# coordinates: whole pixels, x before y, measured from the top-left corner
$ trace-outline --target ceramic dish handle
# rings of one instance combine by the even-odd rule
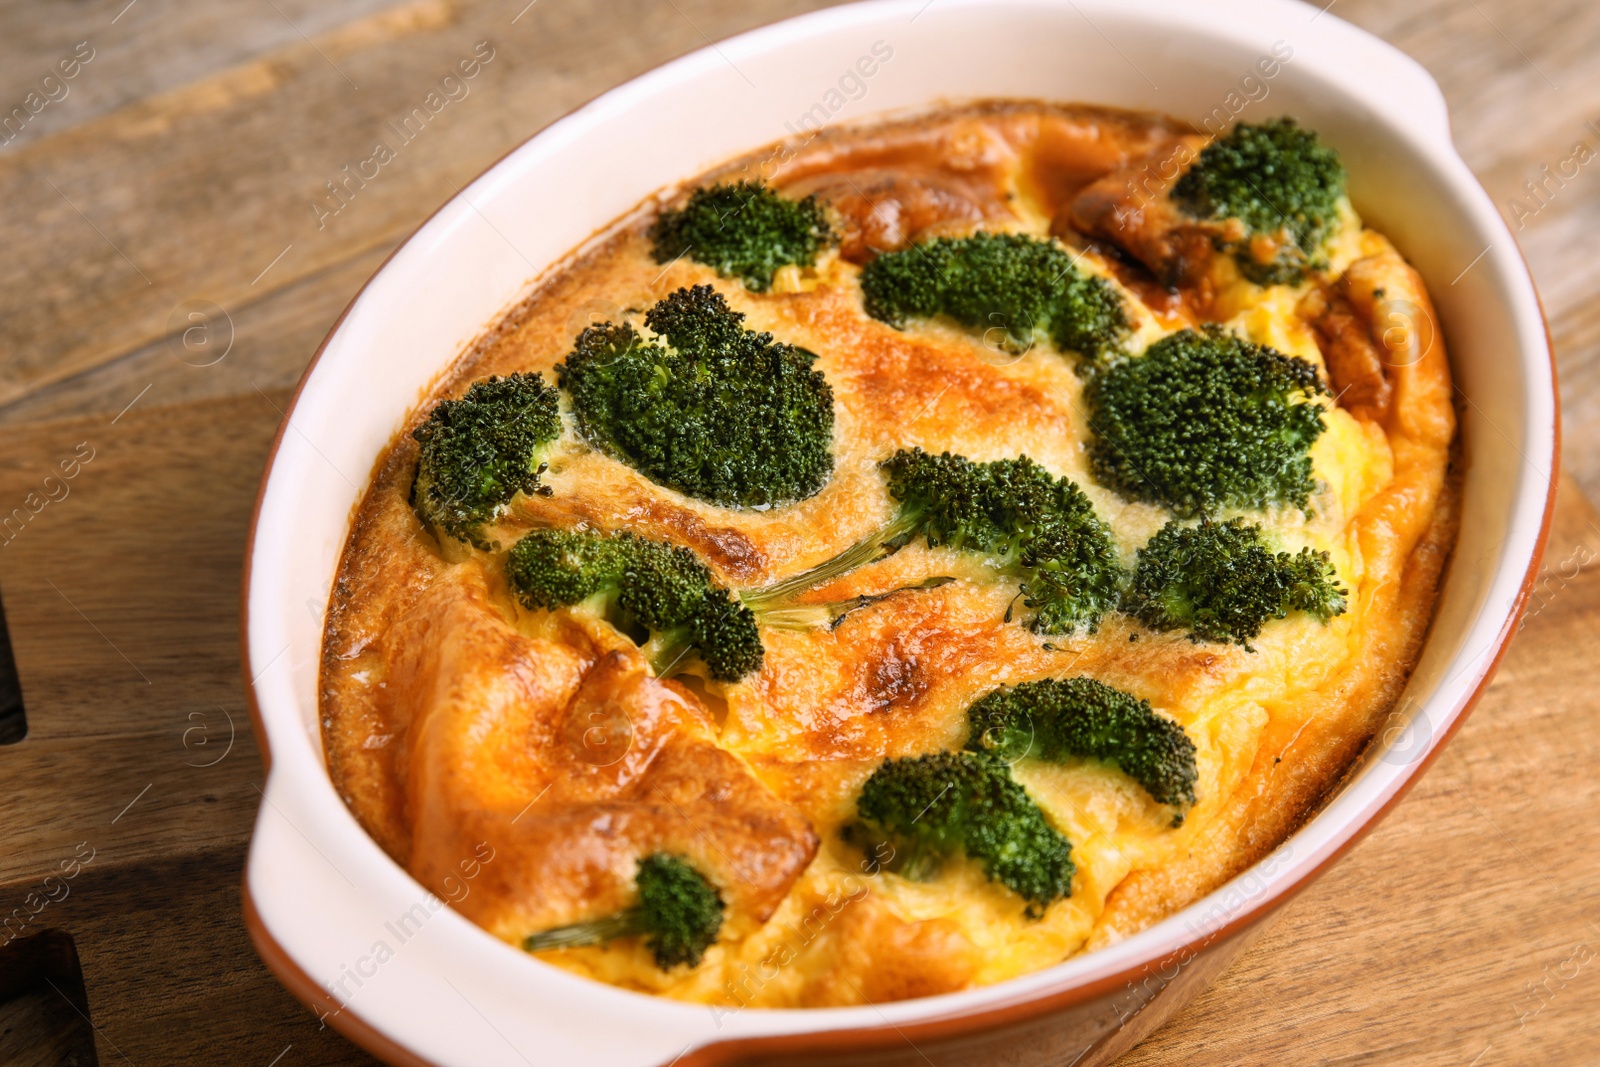
[[[1333,3],[1304,3],[1297,0],[1217,0],[1206,8],[1236,14],[1246,25],[1270,25],[1280,39],[1291,41],[1311,59],[1326,63],[1350,79],[1346,85],[1341,78],[1340,95],[1350,95],[1353,87],[1360,86],[1359,94],[1371,102],[1375,112],[1398,121],[1415,136],[1454,152],[1446,100],[1436,80],[1420,63],[1396,47],[1338,17],[1329,10]]]

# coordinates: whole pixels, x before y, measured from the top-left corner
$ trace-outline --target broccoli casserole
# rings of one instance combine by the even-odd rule
[[[1453,387],[1423,282],[1385,237],[1359,221],[1336,152],[1290,118],[1240,125],[1214,139],[1156,114],[998,100],[820,134],[753,153],[648,202],[556,267],[445,373],[376,466],[338,571],[324,643],[320,699],[329,772],[360,822],[417,880],[491,933],[559,968],[629,988],[717,1006],[808,1007],[896,1000],[996,983],[1117,941],[1198,898],[1277,846],[1314,808],[1386,718],[1418,654],[1455,532]]]

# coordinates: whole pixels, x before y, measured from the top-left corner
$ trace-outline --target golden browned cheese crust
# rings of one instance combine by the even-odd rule
[[[863,313],[858,264],[919,237],[988,228],[1055,236],[1084,251],[1080,266],[1122,287],[1139,343],[1208,320],[1320,366],[1338,396],[1311,456],[1320,488],[1309,514],[1288,507],[1257,516],[1276,538],[1328,552],[1349,594],[1350,611],[1325,625],[1303,614],[1267,624],[1251,651],[1148,632],[1115,613],[1094,633],[1046,640],[1007,620],[1016,587],[970,580],[888,596],[826,630],[766,633],[762,671],[731,685],[690,674],[660,682],[630,638],[583,611],[528,612],[509,594],[499,555],[439,545],[407,503],[417,446],[403,434],[380,462],[351,534],[329,609],[321,687],[324,741],[333,782],[365,828],[424,885],[505,940],[626,906],[638,856],[659,850],[684,855],[715,884],[729,907],[721,936],[698,967],[661,971],[639,941],[541,954],[549,963],[624,986],[712,1004],[793,1007],[888,1001],[994,983],[1119,940],[1196,899],[1275,847],[1314,808],[1382,723],[1417,657],[1455,531],[1452,387],[1440,333],[1421,280],[1385,239],[1349,215],[1326,274],[1296,288],[1261,289],[1240,280],[1225,257],[1198,254],[1160,216],[1135,212],[1120,244],[1130,256],[1168,266],[1176,293],[1118,252],[1116,175],[1198,143],[1185,126],[1155,116],[1031,103],[985,103],[766,150],[703,178],[763,177],[791,194],[817,193],[838,218],[843,242],[810,269],[784,268],[770,292],[757,295],[687,259],[656,265],[639,216],[552,273],[455,367],[414,416],[487,374],[553,370],[582,328],[649,305],[685,285],[712,283],[754,328],[813,351],[836,396],[835,475],[812,499],[768,511],[729,511],[682,497],[580,443],[569,424],[546,477],[552,496],[518,496],[491,534],[504,546],[530,527],[579,524],[633,532],[692,548],[728,586],[758,586],[831,558],[892,515],[878,461],[912,446],[988,460],[1025,454],[1082,486],[1113,531],[1124,566],[1168,516],[1099,487],[1088,470],[1081,380],[1048,344],[1018,357],[939,321],[895,330]],[[1182,724],[1197,745],[1198,800],[1181,827],[1125,777],[1102,765],[1018,766],[1017,776],[1073,844],[1074,892],[1035,921],[1017,898],[961,863],[930,884],[874,873],[839,837],[861,782],[886,758],[960,746],[969,704],[996,685],[1085,674],[1146,699]],[[917,543],[817,590],[819,601],[896,588],[932,576],[979,577],[958,554]]]

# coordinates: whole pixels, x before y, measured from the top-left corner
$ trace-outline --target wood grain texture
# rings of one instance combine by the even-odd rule
[[[30,729],[25,741],[0,749],[0,825],[7,827],[0,863],[0,884],[38,881],[82,840],[98,850],[97,865],[133,864],[245,842],[258,800],[259,767],[238,677],[237,588],[247,524],[260,471],[286,394],[251,395],[177,408],[136,408],[113,423],[103,416],[41,424],[0,434],[0,576]]]
[[[403,236],[487,165],[532,132],[619,81],[704,43],[699,29],[719,36],[793,12],[798,4],[720,5],[692,20],[669,5],[641,2],[609,5],[610,22],[580,4],[536,4],[513,25],[516,9],[492,0],[409,0],[66,128],[0,154],[0,191],[18,224],[3,231],[15,251],[0,264],[0,403],[124,355],[172,331],[172,310],[187,300],[206,299],[232,312],[260,297],[263,282],[275,287],[293,283]],[[395,130],[462,61],[491,55],[463,92],[404,140]],[[345,169],[371,156],[381,140],[396,154],[369,182],[345,178]],[[343,201],[330,189],[340,181]]]
[[[251,497],[284,396],[337,314],[387,252],[457,187],[540,126],[616,83],[713,39],[819,5],[807,0],[626,0],[597,7],[565,0],[281,0],[85,1],[0,11],[0,109],[16,106],[78,41],[92,41],[96,57],[12,139],[0,133],[0,446],[0,523],[22,507],[0,550],[0,579],[29,709],[30,737],[0,752],[0,915],[10,914],[81,841],[98,850],[66,900],[48,905],[26,932],[59,926],[77,937],[102,1063],[264,1063],[371,1064],[285,995],[250,953],[238,919],[238,883],[261,775],[237,675],[237,576]],[[1560,172],[1580,143],[1600,151],[1600,6],[1569,0],[1531,7],[1507,0],[1337,0],[1331,11],[1406,49],[1442,83],[1461,150],[1513,228],[1547,304],[1561,372],[1569,472],[1534,613],[1486,699],[1433,771],[1380,829],[1287,910],[1281,921],[1194,1005],[1120,1062],[1128,1064],[1591,1064],[1600,1007],[1600,932],[1592,908],[1598,836],[1588,810],[1600,714],[1584,673],[1600,660],[1600,524],[1578,490],[1600,499],[1600,266],[1590,247],[1600,224],[1600,164]],[[311,204],[480,40],[496,49],[464,99],[450,104],[335,216],[318,221]],[[206,342],[232,341],[221,362],[180,342],[174,311],[197,299],[221,307]],[[31,512],[30,497],[82,441],[95,450],[62,498]],[[5,1026],[35,1025],[60,1007],[33,1001],[6,1016]]]
[[[9,110],[33,91],[51,101],[24,123],[0,130],[0,139],[9,147],[25,144],[113,110],[244,63],[266,51],[287,46],[392,6],[394,0],[276,0],[271,4],[187,4],[177,0],[92,0],[85,2],[38,5],[8,4],[0,41],[0,101]],[[60,68],[61,59],[81,55],[90,57],[72,77],[61,78],[74,67]],[[51,73],[64,84],[62,88],[43,81]]]

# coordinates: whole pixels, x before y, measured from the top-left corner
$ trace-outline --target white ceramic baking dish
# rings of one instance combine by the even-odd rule
[[[532,137],[440,209],[386,263],[351,304],[306,372],[272,453],[257,506],[244,578],[244,670],[254,698],[256,733],[270,766],[245,877],[247,923],[262,955],[289,988],[354,1040],[395,1063],[451,1065],[582,1063],[596,1067],[761,1062],[1103,1063],[1155,1026],[1224,966],[1277,906],[1374,825],[1434,756],[1486,684],[1509,638],[1538,563],[1553,497],[1558,424],[1552,363],[1537,297],[1511,235],[1452,146],[1445,104],[1435,82],[1409,57],[1317,8],[1280,0],[1004,0],[892,0],[837,7],[742,35],[683,57],[610,92]],[[1267,860],[1194,906],[1115,946],[991,988],[880,1006],[813,1010],[712,1010],[631,993],[573,977],[500,942],[430,897],[366,835],[336,794],[325,769],[318,724],[317,677],[323,610],[353,512],[378,457],[431,381],[548,266],[655,191],[823,119],[833,122],[973,97],[1029,97],[1154,109],[1199,123],[1217,110],[1249,120],[1292,113],[1343,153],[1359,213],[1391,238],[1424,275],[1442,318],[1459,392],[1467,463],[1461,536],[1428,642],[1396,721],[1328,805]],[[1257,63],[1290,52],[1270,79]]]

